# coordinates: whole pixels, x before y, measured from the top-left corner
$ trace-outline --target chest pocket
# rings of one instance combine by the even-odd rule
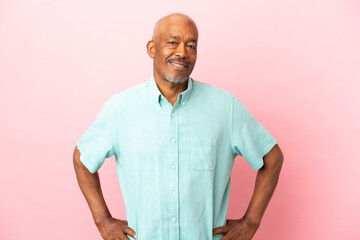
[[[196,170],[215,170],[217,151],[217,143],[216,139],[192,139],[191,142],[191,166]]]

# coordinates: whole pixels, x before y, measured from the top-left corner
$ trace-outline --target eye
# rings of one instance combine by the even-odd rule
[[[196,47],[192,45],[188,45],[189,48],[190,46],[190,48],[195,50],[196,48]]]
[[[172,45],[176,44],[176,42],[168,42],[168,44]]]

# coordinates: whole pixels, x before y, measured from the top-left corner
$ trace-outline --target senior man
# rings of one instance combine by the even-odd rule
[[[268,132],[249,112],[235,96],[226,91],[192,79],[190,75],[195,65],[197,54],[198,31],[193,19],[183,14],[176,13],[161,18],[155,25],[152,40],[147,43],[147,53],[153,60],[153,74],[148,81],[113,96],[105,102],[96,119],[78,141],[73,156],[74,167],[79,185],[87,201],[98,229],[104,239],[175,240],[194,240],[229,239],[244,240],[251,239],[257,230],[277,183],[283,160],[283,155],[276,141]],[[231,172],[236,155],[242,155],[254,170],[258,170],[253,194],[246,212],[240,219],[227,219]],[[103,197],[100,185],[98,171],[105,159],[115,155],[119,182],[126,209],[127,220],[120,220],[112,217]]]

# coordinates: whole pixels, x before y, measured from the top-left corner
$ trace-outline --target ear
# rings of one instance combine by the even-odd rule
[[[149,58],[154,58],[155,56],[155,42],[151,40],[149,41],[148,42],[146,46],[148,55],[151,57]]]

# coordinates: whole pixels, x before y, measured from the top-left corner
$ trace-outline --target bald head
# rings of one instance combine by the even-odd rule
[[[159,38],[166,30],[169,25],[174,24],[185,25],[189,25],[193,27],[196,31],[197,35],[198,34],[198,30],[196,25],[194,21],[188,16],[184,14],[180,13],[174,13],[165,16],[158,20],[155,25],[154,28],[152,38],[153,42],[157,42]]]

